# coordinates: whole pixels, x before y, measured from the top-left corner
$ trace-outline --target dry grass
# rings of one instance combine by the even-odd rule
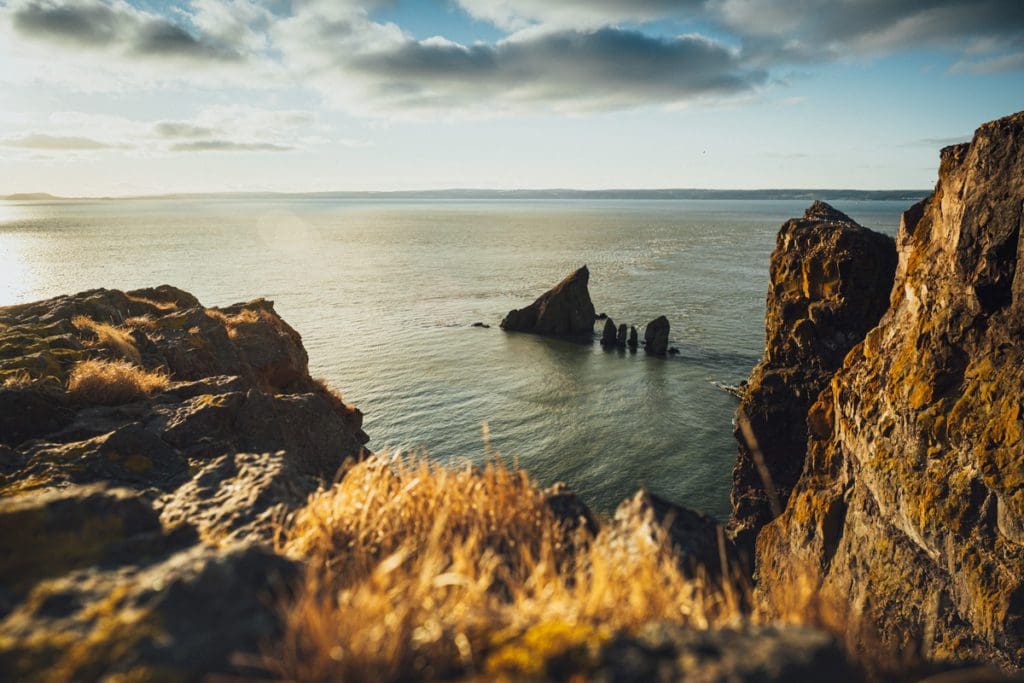
[[[5,389],[22,390],[26,390],[30,388],[36,383],[27,370],[19,370],[14,373],[4,378],[0,386]]]
[[[581,670],[587,669],[601,644],[615,632],[628,631],[652,621],[668,621],[704,628],[738,619],[738,604],[731,594],[700,579],[685,578],[664,535],[652,540],[646,520],[630,520],[623,528],[606,527],[592,538],[565,528],[546,505],[544,495],[524,473],[494,461],[482,468],[449,469],[421,458],[384,460],[378,456],[355,467],[334,488],[314,495],[278,540],[283,553],[310,560],[306,582],[285,609],[286,631],[279,649],[269,658],[284,679],[306,681],[430,679],[452,675],[534,677],[543,674],[547,659],[569,653]]]
[[[128,318],[124,321],[123,326],[128,329],[137,329],[152,330],[156,328],[156,321],[152,316],[148,315],[135,316]]]
[[[229,315],[218,309],[206,309],[206,315],[223,323],[227,331],[229,338],[233,339],[237,336],[239,328],[245,325],[254,324],[272,320],[272,316],[267,312],[261,309],[243,309],[239,313]]]
[[[116,405],[143,399],[166,388],[170,382],[166,371],[153,371],[142,368],[123,360],[110,361],[94,359],[78,362],[71,371],[68,382],[68,392],[72,399],[86,404]]]
[[[126,298],[130,301],[146,304],[154,307],[161,311],[168,312],[178,310],[178,306],[175,302],[169,301],[165,302],[159,301],[136,295],[126,294]]]
[[[341,393],[330,386],[328,382],[322,378],[313,378],[313,383],[318,393],[325,398],[334,410],[339,414],[344,414],[353,412],[356,408],[354,405],[346,403]]]
[[[72,319],[72,324],[81,331],[90,333],[95,337],[94,344],[112,351],[119,357],[137,364],[141,365],[141,356],[130,333],[111,324],[98,322],[79,314]]]

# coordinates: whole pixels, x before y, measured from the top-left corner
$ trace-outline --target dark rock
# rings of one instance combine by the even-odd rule
[[[773,495],[782,510],[804,466],[807,438],[807,412],[819,393],[825,388],[846,354],[877,322],[887,308],[896,264],[895,244],[890,237],[868,230],[823,202],[814,202],[801,219],[792,219],[782,226],[770,262],[770,282],[766,310],[766,344],[764,358],[752,372],[736,414],[736,437],[739,453],[733,473],[731,535],[749,556],[757,533],[773,516]],[[757,458],[761,457],[775,492],[770,495],[767,490]]]
[[[668,501],[640,489],[633,497],[622,502],[615,511],[612,523],[615,533],[622,535],[625,542],[636,544],[656,542],[663,538],[670,544],[678,555],[680,566],[684,572],[693,575],[700,573],[713,578],[721,577],[723,573],[723,559],[726,563],[726,575],[731,575],[738,558],[720,525],[713,519],[699,512]],[[664,537],[658,531],[665,531]]]
[[[865,676],[848,658],[833,636],[821,630],[797,626],[750,626],[743,628],[721,628],[705,630],[658,622],[644,627],[633,635],[619,634],[602,647],[599,657],[599,665],[590,680],[603,683],[626,681],[684,681],[698,683],[776,683],[806,681],[827,681],[831,683],[859,683]]]
[[[595,320],[605,320],[609,317],[606,313],[602,312],[595,316]]]
[[[670,347],[668,350],[668,354],[671,355],[678,355],[680,354],[680,350],[678,348],[674,347]]]
[[[644,336],[644,344],[646,352],[655,355],[666,355],[667,350],[670,327],[668,319],[664,316],[660,316],[646,325]]]
[[[542,295],[528,307],[511,311],[501,322],[501,328],[508,331],[514,331],[563,336],[580,336],[592,334],[595,317],[595,312],[588,290],[589,270],[584,266],[568,276],[552,289]]]
[[[799,572],[820,589],[821,598],[846,606],[893,651],[919,649],[926,658],[962,660],[975,657],[1004,667],[1024,667],[1024,547],[1016,530],[1024,516],[1024,418],[1019,401],[1024,380],[1024,278],[1019,262],[1024,192],[1024,116],[1024,112],[980,126],[971,143],[944,148],[935,193],[904,213],[897,239],[899,258],[889,309],[861,343],[853,347],[809,411],[806,464],[782,516],[764,528],[756,541],[761,593],[767,606],[782,602],[793,575]]]
[[[614,321],[610,318],[606,318],[600,342],[602,346],[611,347],[615,345],[616,341],[616,327]]]
[[[35,438],[57,431],[71,423],[74,418],[74,413],[68,406],[63,397],[52,392],[35,388],[17,389],[8,389],[0,387],[0,444],[16,446],[27,440]]]
[[[628,344],[631,351],[636,351],[638,346],[638,332],[636,326],[631,326],[629,331]]]
[[[618,327],[615,344],[619,347],[623,349],[626,345],[627,337],[627,326],[624,324],[620,324]]]
[[[564,482],[557,482],[544,490],[545,502],[559,520],[569,529],[575,529],[583,526],[590,534],[596,534],[598,529],[597,521],[592,512]]]
[[[477,321],[479,322],[475,322],[470,326],[474,327],[488,329],[490,328],[490,325]]]

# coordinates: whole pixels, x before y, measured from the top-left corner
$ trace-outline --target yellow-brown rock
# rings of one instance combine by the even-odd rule
[[[1014,667],[1024,665],[1024,431],[1020,406],[1024,379],[1024,276],[1018,266],[1024,220],[1024,116],[1023,112],[980,126],[971,143],[944,148],[935,193],[905,213],[897,239],[899,262],[889,310],[863,343],[855,347],[816,404],[805,469],[782,516],[764,529],[756,541],[761,593],[767,604],[781,610],[792,576],[803,575],[822,588],[825,598],[844,604],[850,627],[868,626],[890,644],[937,658],[982,657]]]

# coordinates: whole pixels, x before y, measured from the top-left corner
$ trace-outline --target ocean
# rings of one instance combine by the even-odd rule
[[[606,512],[639,487],[724,520],[735,453],[731,420],[737,401],[711,382],[734,384],[745,378],[762,353],[769,258],[780,224],[806,209],[807,200],[494,200],[210,198],[125,200],[0,202],[0,306],[101,287],[127,289],[168,283],[191,292],[211,307],[265,296],[303,337],[313,375],[324,378],[363,411],[372,450],[419,450],[443,461],[480,461],[496,453],[523,467],[543,485],[564,480],[592,506]],[[501,332],[497,323],[509,309],[523,307],[583,263],[590,267],[590,291],[597,310],[638,328],[659,315],[667,315],[679,355],[664,359],[561,340]],[[867,226],[894,235],[907,201],[835,201],[834,205]]]

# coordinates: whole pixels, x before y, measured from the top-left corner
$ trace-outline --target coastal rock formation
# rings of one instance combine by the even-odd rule
[[[645,349],[648,353],[661,356],[666,355],[668,347],[668,340],[670,329],[669,320],[664,316],[660,316],[647,324],[644,334]]]
[[[305,502],[307,495],[335,476],[346,460],[360,458],[367,439],[361,428],[361,414],[308,375],[307,356],[298,333],[276,314],[272,303],[261,299],[220,309],[203,307],[191,294],[167,286],[135,291],[98,290],[0,309],[0,680],[193,680],[210,673],[243,673],[237,654],[253,654],[279,627],[273,599],[300,567],[269,549],[274,523]]]
[[[779,606],[794,575],[806,575],[825,597],[846,605],[852,626],[866,622],[890,645],[936,658],[984,657],[1016,668],[1024,665],[1024,419],[1020,393],[1024,381],[1024,275],[1020,265],[1024,219],[1024,116],[1024,112],[980,126],[970,143],[944,148],[935,192],[904,213],[897,239],[899,261],[889,309],[875,329],[847,355],[845,363],[810,410],[807,464],[782,516],[764,528],[756,542],[761,590],[768,606]]]
[[[625,347],[627,339],[627,326],[624,324],[620,324],[617,331],[616,340],[616,345],[619,347]]]
[[[566,336],[592,336],[595,317],[595,310],[588,291],[589,269],[584,265],[564,279],[552,289],[542,295],[526,308],[510,311],[501,322],[500,327],[507,331],[528,332],[551,335]]]
[[[609,347],[615,346],[617,337],[616,326],[611,318],[606,317],[600,342],[602,346]]]
[[[638,334],[637,330],[635,326],[631,326],[629,331],[628,344],[631,351],[636,351],[638,344]]]
[[[800,219],[792,219],[781,227],[770,261],[770,282],[766,308],[766,341],[764,357],[752,372],[736,414],[736,436],[739,452],[733,473],[732,508],[729,530],[738,545],[750,555],[757,532],[783,508],[802,470],[806,452],[808,409],[835,373],[847,352],[876,324],[888,306],[896,265],[896,250],[892,238],[866,229],[824,202],[815,201]],[[766,474],[774,491],[766,490]]]

